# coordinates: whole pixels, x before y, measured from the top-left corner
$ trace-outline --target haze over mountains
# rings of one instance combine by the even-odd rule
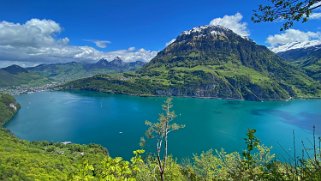
[[[219,26],[209,26],[196,27],[179,35],[174,42],[170,44],[146,65],[134,74],[123,74],[119,77],[115,77],[106,75],[96,76],[72,82],[63,87],[66,89],[82,89],[95,90],[107,92],[141,95],[191,96],[202,97],[214,97],[238,99],[255,100],[287,99],[293,97],[312,97],[320,95],[320,84],[305,74],[296,67],[291,65],[264,46],[258,45],[249,39],[238,35],[226,28]]]

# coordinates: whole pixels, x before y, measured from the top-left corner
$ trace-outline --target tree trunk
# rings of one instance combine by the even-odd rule
[[[164,156],[163,171],[165,171],[167,159],[168,153],[168,126],[170,119],[169,115],[170,111],[169,109],[170,107],[169,103],[167,106],[166,114],[167,114],[166,118],[165,129],[164,128],[165,133],[164,137],[165,145],[164,152],[165,150]]]
[[[161,171],[160,173],[161,181],[162,181],[166,180],[164,178],[164,171]]]
[[[168,136],[167,138],[168,132],[168,123],[166,123],[165,136],[165,151],[164,155],[165,153],[164,158],[164,163],[163,168],[165,171],[166,164],[168,153]]]
[[[162,181],[164,181],[164,167],[162,166],[162,162],[160,157],[162,141],[161,139],[159,142],[158,140],[157,147],[157,159],[159,167],[160,174],[161,180]]]
[[[160,175],[161,179],[161,181],[164,181],[164,169],[163,169],[161,161],[159,156],[158,154],[157,158],[159,166]]]

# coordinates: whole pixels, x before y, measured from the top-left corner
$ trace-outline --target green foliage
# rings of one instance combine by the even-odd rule
[[[274,164],[274,155],[270,153],[270,148],[265,147],[264,145],[260,145],[258,139],[254,136],[255,130],[249,130],[247,134],[245,141],[247,145],[246,149],[243,154],[243,157],[237,152],[227,154],[224,150],[218,151],[216,150],[214,155],[212,150],[193,156],[194,164],[192,167],[198,178],[197,180],[202,180],[203,177],[205,181],[206,180],[265,180],[269,180],[271,174],[270,166]],[[252,152],[256,149],[256,153]]]
[[[155,138],[156,140],[156,155],[159,171],[160,177],[162,181],[165,179],[166,175],[167,168],[168,150],[168,134],[173,131],[175,131],[179,129],[184,128],[184,125],[180,125],[176,123],[172,123],[176,116],[175,112],[171,110],[173,106],[172,103],[172,98],[168,98],[164,103],[162,106],[162,110],[166,113],[161,113],[159,116],[159,121],[155,123],[149,122],[151,121],[146,121],[145,123],[148,127],[147,131],[146,132],[146,136],[149,138]],[[163,152],[163,156],[161,156],[162,151]]]
[[[285,30],[291,28],[294,24],[294,22],[299,21],[303,23],[307,21],[308,21],[309,17],[313,11],[321,6],[319,3],[321,2],[320,0],[269,0],[269,4],[268,2],[267,5],[260,5],[258,9],[253,11],[255,12],[254,13],[251,20],[257,23],[262,22],[272,22],[277,21],[280,19],[286,20],[284,24],[283,22],[283,28],[282,26],[281,30]]]
[[[171,132],[185,127],[185,125],[180,125],[176,123],[171,123],[176,117],[176,115],[174,111],[171,111],[172,107],[173,107],[172,102],[172,98],[168,98],[164,103],[162,106],[162,110],[166,113],[161,113],[159,116],[159,121],[154,123],[153,123],[149,121],[145,121],[145,125],[149,126],[146,132],[146,136],[149,138],[154,138],[156,135],[156,139],[162,140],[163,139]]]
[[[20,87],[25,88],[35,87],[42,86],[49,83],[62,83],[92,76],[99,74],[111,74],[119,72],[127,72],[135,70],[141,67],[141,64],[131,63],[126,63],[119,66],[111,65],[107,67],[103,66],[101,67],[96,64],[85,64],[73,62],[68,63],[44,64],[34,67],[27,68],[23,68],[16,65],[13,65],[3,69],[0,69],[0,88]]]
[[[140,167],[141,172],[137,172],[136,179],[139,180],[161,180],[159,167],[158,162],[156,157],[152,155],[148,155],[144,160],[146,160],[144,164]],[[184,168],[182,165],[178,164],[176,160],[171,156],[168,156],[167,159],[166,167],[164,173],[164,180],[175,180],[179,181],[184,180],[188,180],[189,178],[186,174],[190,174],[187,172],[186,173],[183,172]]]
[[[13,117],[16,112],[20,107],[20,106],[15,100],[12,96],[8,95],[9,94],[0,93],[0,127],[6,123],[11,117]]]
[[[160,180],[159,160],[153,155],[144,156],[144,150],[139,150],[133,151],[133,157],[128,161],[120,157],[113,158],[108,155],[106,150],[100,146],[92,144],[88,145],[54,143],[48,142],[31,142],[19,139],[14,136],[6,129],[0,128],[0,180],[77,180],[81,181],[92,180],[105,180],[112,181],[125,180],[129,181],[140,180],[148,181],[155,180]],[[288,163],[283,163],[276,160],[275,155],[270,153],[271,148],[261,145],[258,139],[255,135],[255,130],[250,129],[245,140],[246,146],[245,150],[242,154],[235,152],[231,153],[227,153],[223,150],[219,151],[213,150],[194,155],[193,159],[184,163],[179,163],[170,155],[166,156],[166,167],[164,167],[164,180],[173,180],[182,181],[189,180],[193,181],[214,180],[321,180],[321,150],[315,147],[320,138],[317,141],[314,135],[314,152],[313,158],[309,159],[303,158],[295,158],[298,164],[294,166]],[[14,114],[16,110],[7,105],[13,104],[17,105],[13,97],[1,93],[0,102],[4,106],[1,111],[9,112],[9,114],[0,114],[0,120],[9,120]],[[164,125],[166,119],[174,119],[175,115],[170,109],[172,106],[170,100],[167,100],[163,106],[164,114],[161,115],[158,125]],[[163,130],[152,126],[156,133],[164,134]],[[173,124],[172,130],[179,128]],[[154,123],[149,123],[155,126]]]
[[[254,134],[255,134],[256,130],[252,129],[249,129],[247,133],[247,138],[245,138],[245,142],[247,146],[247,150],[243,151],[243,155],[245,164],[247,165],[248,169],[254,164],[254,161],[251,153],[259,144],[260,143],[258,139],[256,138]]]
[[[88,156],[91,163],[98,163],[106,156],[106,152],[101,146],[87,145],[81,145],[73,144],[65,145],[61,143],[35,142],[30,142],[18,139],[7,131],[1,128],[0,133],[0,180],[5,180],[9,179],[18,180],[37,180],[67,180],[68,176],[77,170],[77,165],[83,162],[83,155]],[[75,151],[81,149],[81,152]]]
[[[38,74],[39,73],[28,72],[24,72],[16,74],[12,74],[0,69],[0,88],[6,87],[19,86],[28,86],[32,87],[33,86],[38,86],[43,85],[50,82],[50,79],[48,78]]]
[[[310,48],[306,48],[294,49],[283,52],[278,53],[279,56],[285,59],[306,72],[306,74],[318,81],[321,82],[321,49],[317,47],[308,47]]]

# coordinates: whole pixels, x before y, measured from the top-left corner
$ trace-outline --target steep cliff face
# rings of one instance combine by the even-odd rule
[[[13,97],[7,94],[1,93],[0,94],[0,128],[9,120],[13,117],[18,110],[19,110],[20,106]]]

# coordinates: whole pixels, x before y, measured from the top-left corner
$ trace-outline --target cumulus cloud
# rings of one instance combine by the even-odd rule
[[[267,43],[271,46],[269,48],[273,51],[278,52],[290,49],[301,48],[305,46],[311,46],[319,44],[321,44],[321,33],[319,32],[313,32],[309,31],[305,32],[299,30],[293,29],[289,29],[284,32],[284,33],[273,35],[268,36],[267,41],[266,39]]]
[[[275,46],[281,45],[294,42],[300,42],[307,41],[315,39],[320,39],[321,37],[321,36],[320,32],[313,32],[307,31],[309,32],[304,32],[299,30],[293,29],[289,29],[284,32],[285,33],[273,35],[268,36],[267,41],[272,47]]]
[[[210,25],[219,25],[227,28],[232,30],[234,32],[244,37],[246,37],[250,35],[247,27],[247,23],[243,22],[242,21],[243,17],[242,14],[238,13],[234,14],[236,15],[226,15],[222,18],[217,18],[213,19],[210,23]]]
[[[61,32],[61,28],[59,24],[51,20],[47,20],[31,19],[24,24],[14,23],[4,21],[0,23],[0,45],[11,46],[20,46],[18,47],[25,46],[32,47],[49,46],[61,44],[61,45],[69,43],[69,38],[55,39],[54,35]]]
[[[57,22],[50,20],[31,19],[23,24],[4,21],[0,22],[0,66],[2,67],[9,62],[11,62],[22,65],[31,65],[43,63],[51,63],[75,61],[82,62],[92,62],[102,58],[112,59],[117,56],[118,56],[129,62],[139,60],[147,62],[155,56],[158,52],[142,49],[137,50],[132,48],[121,50],[106,52],[101,51],[89,46],[74,46],[69,44],[69,39],[66,37],[59,37],[59,33],[62,31],[62,27]],[[103,40],[99,40],[94,43],[99,47],[105,47],[110,42]]]
[[[109,60],[116,58],[114,57],[119,57],[126,62],[139,61],[137,60],[147,62],[153,58],[157,55],[157,52],[155,51],[146,50],[142,48],[137,50],[136,49],[135,47],[131,47],[125,50],[119,50],[108,52],[104,54],[104,58],[106,58]]]

